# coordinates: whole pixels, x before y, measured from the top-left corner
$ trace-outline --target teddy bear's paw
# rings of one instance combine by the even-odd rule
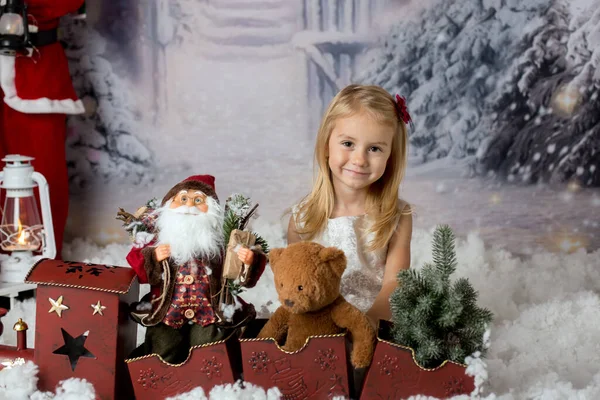
[[[371,357],[366,356],[368,355],[360,354],[352,354],[351,358],[351,362],[354,368],[359,369],[368,367],[371,361]]]
[[[293,352],[298,350],[297,346],[293,346],[289,344],[287,344],[282,346],[281,345],[281,349],[288,352]]]

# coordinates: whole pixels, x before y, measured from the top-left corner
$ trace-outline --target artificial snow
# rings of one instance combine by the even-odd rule
[[[24,364],[10,368],[3,369],[0,373],[0,399],[11,399],[15,400],[28,399],[30,395],[36,391],[38,377],[37,379],[38,367],[30,361]]]

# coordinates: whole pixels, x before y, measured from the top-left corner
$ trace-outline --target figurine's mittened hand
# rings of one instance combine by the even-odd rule
[[[254,259],[254,255],[253,251],[247,248],[243,247],[238,250],[237,255],[238,253],[238,259],[247,265],[251,265],[253,263]]]
[[[170,245],[166,244],[164,244],[156,247],[155,252],[155,256],[157,261],[160,262],[170,257],[171,254],[170,249]]]

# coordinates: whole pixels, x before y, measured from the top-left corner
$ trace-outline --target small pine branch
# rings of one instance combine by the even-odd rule
[[[414,291],[421,291],[427,287],[427,282],[423,276],[419,272],[415,270],[410,269],[408,270],[403,270],[398,273],[398,283],[403,287],[409,292]]]
[[[239,217],[234,213],[230,211],[227,211],[224,218],[223,227],[224,242],[226,245],[229,243],[231,232],[239,227]]]
[[[159,208],[160,206],[160,201],[156,198],[152,198],[145,204],[146,206],[147,207],[154,210]]]
[[[457,266],[456,255],[454,247],[454,235],[450,227],[446,225],[439,226],[434,233],[433,242],[433,261],[439,271],[445,280],[449,279],[450,275],[455,271]]]
[[[420,316],[420,318],[426,319],[430,318],[433,313],[436,304],[436,300],[435,296],[424,296],[420,297],[415,308],[414,312]]]
[[[443,342],[439,340],[433,339],[427,339],[422,346],[423,348],[423,354],[429,359],[434,358],[438,358],[444,354],[443,347]]]
[[[490,324],[493,320],[493,315],[492,311],[486,308],[477,308],[475,311],[476,314],[479,322],[484,324],[485,325]]]
[[[430,263],[426,263],[421,270],[421,274],[425,282],[427,282],[427,286],[431,287],[431,288],[436,295],[442,295],[445,290],[447,290],[447,280],[445,280],[443,275],[439,273],[436,265]]]
[[[425,349],[419,346],[415,352],[415,358],[418,364],[422,366],[425,366],[429,360],[429,356],[427,354]]]
[[[455,297],[450,297],[450,296],[442,300],[441,308],[441,312],[437,320],[440,327],[445,328],[450,328],[456,326],[460,318],[463,313],[463,306],[460,301],[460,300]]]
[[[259,235],[254,232],[253,233],[255,236],[255,245],[260,246],[264,254],[268,254],[270,250],[269,246],[265,239]]]
[[[477,297],[477,293],[466,278],[460,278],[455,281],[453,287],[453,291],[460,297],[462,301],[469,304],[473,304]]]
[[[448,350],[448,353],[449,359],[455,360],[458,359],[465,359],[465,357],[472,353],[466,353],[461,347],[457,346],[450,346]]]
[[[240,284],[233,280],[227,280],[227,286],[230,294],[234,296],[236,296],[240,294],[244,291],[244,289]]]

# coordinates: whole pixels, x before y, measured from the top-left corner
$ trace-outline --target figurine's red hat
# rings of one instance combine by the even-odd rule
[[[162,205],[172,198],[179,192],[182,190],[199,190],[208,196],[212,197],[217,201],[219,201],[215,190],[215,177],[211,175],[194,175],[187,178],[170,189],[164,197],[162,201]]]

